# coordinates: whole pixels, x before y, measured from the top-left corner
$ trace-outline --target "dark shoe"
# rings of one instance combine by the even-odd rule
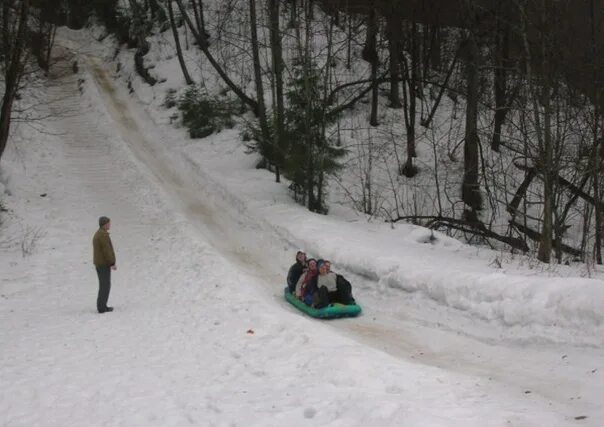
[[[107,312],[111,312],[113,311],[113,307],[107,307],[104,309],[98,310],[100,314]]]

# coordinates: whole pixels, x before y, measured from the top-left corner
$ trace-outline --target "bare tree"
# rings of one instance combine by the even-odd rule
[[[239,98],[243,103],[250,107],[254,114],[258,114],[258,102],[246,94],[227,74],[223,68],[214,57],[210,51],[206,33],[194,23],[184,6],[182,0],[176,0],[179,9],[198,45],[210,63],[223,80]]]
[[[594,198],[597,201],[594,206],[594,220],[595,236],[594,249],[596,262],[602,265],[602,237],[604,222],[602,204],[597,202],[602,200],[601,176],[604,171],[604,135],[601,133],[603,128],[602,123],[603,119],[601,110],[604,99],[602,95],[604,81],[602,79],[602,67],[601,50],[597,40],[597,35],[601,30],[602,22],[598,20],[594,0],[590,0],[590,28],[592,48],[591,74],[593,79],[594,89],[592,96],[594,108],[592,126],[592,137],[593,139],[590,160],[590,170],[592,177],[592,186]]]
[[[1,20],[2,53],[3,61],[1,66],[4,76],[4,86],[5,91],[2,101],[0,112],[0,160],[4,152],[9,136],[12,110],[22,76],[23,76],[24,64],[27,57],[26,48],[26,31],[30,5],[29,0],[4,0],[1,11],[2,15]]]
[[[417,174],[417,169],[414,164],[413,159],[417,156],[416,149],[416,135],[415,131],[417,103],[417,86],[419,82],[419,77],[418,72],[420,63],[418,40],[418,24],[414,21],[410,23],[407,38],[409,44],[410,60],[403,59],[403,78],[404,118],[406,134],[407,159],[403,168],[399,172],[403,175],[410,178]]]
[[[465,41],[466,71],[467,94],[466,101],[466,120],[464,144],[464,174],[462,186],[462,199],[469,209],[465,212],[471,222],[478,221],[477,215],[477,211],[482,209],[482,197],[480,193],[479,179],[479,146],[480,142],[478,132],[478,113],[479,91],[479,62],[480,54],[476,36],[470,31]]]
[[[145,55],[149,52],[150,46],[146,38],[150,32],[152,24],[151,18],[148,14],[149,10],[149,4],[140,0],[129,0],[131,21],[130,33],[136,46],[136,51],[134,55],[135,70],[144,81],[151,86],[157,84],[157,79],[149,72],[148,67],[145,67],[144,60]]]
[[[390,58],[390,108],[402,108],[402,103],[400,97],[399,87],[401,63],[400,57],[401,53],[402,21],[398,16],[393,13],[392,16],[386,18],[386,29],[388,37],[388,43]]]
[[[174,13],[172,5],[172,0],[166,0],[166,4],[168,11],[169,20],[173,35],[177,52],[177,54],[180,66],[187,85],[190,85],[194,83],[193,79],[191,78],[184,60],[180,39],[174,16]]]
[[[523,27],[523,33],[527,60],[529,88],[533,105],[532,112],[534,117],[536,134],[538,142],[538,157],[539,165],[543,175],[543,223],[538,254],[538,260],[550,263],[552,247],[553,213],[553,172],[552,168],[553,152],[551,129],[551,86],[552,82],[549,73],[550,69],[548,61],[548,55],[546,43],[546,36],[542,31],[540,43],[537,48],[542,56],[543,77],[540,88],[534,86],[531,70],[532,55],[528,40],[528,20],[525,8],[521,12]],[[541,3],[540,28],[543,32],[547,18],[546,5]]]
[[[280,27],[280,0],[268,0],[269,26],[273,80],[273,91],[276,108],[274,110],[274,121],[276,125],[274,135],[275,140],[274,145],[279,152],[284,155],[285,148],[284,133],[285,107],[284,100],[283,75],[284,66]],[[280,169],[278,165],[275,169],[275,178],[276,182],[280,182]],[[291,6],[294,14],[296,7],[295,2]]]
[[[31,8],[30,16],[31,20],[30,26],[37,26],[37,29],[31,29],[30,40],[32,54],[35,57],[40,68],[46,72],[49,71],[51,55],[57,29],[56,24],[58,20],[59,10],[52,2],[45,1],[37,5],[34,3]]]
[[[494,91],[495,105],[494,126],[493,135],[491,143],[491,149],[495,151],[499,151],[501,136],[501,132],[509,106],[511,96],[508,93],[508,79],[510,63],[509,41],[510,35],[510,27],[509,18],[506,13],[508,4],[500,3],[497,10],[499,13],[496,20],[494,51],[495,62],[494,67]]]
[[[258,105],[258,116],[263,137],[267,140],[270,138],[270,134],[268,126],[266,108],[264,100],[264,90],[262,78],[262,72],[260,60],[257,27],[256,4],[256,0],[249,0],[250,16],[250,26],[253,62],[254,66],[254,73],[256,89],[256,94]]]
[[[209,36],[206,30],[205,26],[204,7],[202,0],[190,0],[190,3],[193,10],[194,11],[195,21],[200,32],[204,33],[204,36],[207,37]]]
[[[378,81],[378,75],[379,57],[377,49],[377,37],[379,25],[377,11],[372,7],[367,17],[366,38],[362,53],[362,58],[371,64],[371,78],[373,83],[371,91],[372,92],[371,101],[370,126],[378,126],[378,103],[379,97],[377,79]]]

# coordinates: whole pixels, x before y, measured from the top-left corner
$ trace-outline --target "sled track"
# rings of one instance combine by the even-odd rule
[[[284,251],[291,255],[297,246],[287,232],[272,225],[248,212],[243,204],[222,185],[181,154],[169,152],[162,148],[163,134],[159,125],[150,131],[139,124],[153,121],[132,99],[124,98],[115,90],[113,80],[96,58],[87,57],[87,69],[94,80],[104,104],[127,146],[138,160],[147,167],[147,173],[155,183],[172,201],[176,210],[223,255],[246,273],[265,283],[265,293],[276,301],[283,310],[294,310],[282,298],[284,274],[280,261],[267,266],[266,259],[282,260]],[[568,403],[568,390],[581,389],[581,383],[575,374],[582,369],[582,361],[578,353],[575,365],[560,369],[559,352],[555,349],[544,359],[542,351],[519,348],[501,348],[450,332],[423,325],[405,317],[376,321],[371,309],[361,302],[365,314],[359,318],[331,322],[317,321],[322,326],[331,328],[358,341],[394,356],[445,369],[498,381],[522,388],[531,383],[531,391],[562,403]],[[524,368],[517,368],[516,372],[507,371],[509,357],[522,358],[525,362]],[[104,177],[110,172],[102,167],[97,170],[88,170],[85,165],[81,173]],[[102,145],[89,152],[100,156],[109,155]],[[257,248],[239,244],[243,236],[247,242],[257,238]],[[543,365],[545,359],[551,365],[546,369]],[[469,341],[474,351],[468,354]],[[169,166],[179,165],[178,172]],[[114,182],[115,188],[120,188],[120,182]],[[96,135],[82,135],[94,139]]]

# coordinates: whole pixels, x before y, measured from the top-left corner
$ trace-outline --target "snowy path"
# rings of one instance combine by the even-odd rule
[[[92,58],[80,94],[77,78],[66,70],[57,76],[48,93],[65,99],[50,106],[57,122],[49,124],[58,133],[39,148],[38,168],[31,171],[32,180],[40,185],[29,189],[31,216],[44,219],[45,233],[38,251],[45,255],[26,258],[29,268],[22,272],[16,262],[7,273],[29,286],[3,286],[0,310],[2,353],[0,357],[0,424],[9,426],[132,425],[276,425],[477,425],[598,425],[604,418],[599,399],[604,391],[592,371],[602,359],[599,349],[522,348],[484,343],[418,323],[415,316],[407,318],[379,312],[380,301],[367,296],[364,317],[340,322],[318,322],[302,317],[281,300],[282,252],[291,253],[292,245],[287,236],[254,217],[202,172],[186,180],[195,167],[160,147],[162,135],[142,109],[114,85],[102,65]],[[110,301],[117,311],[103,316],[94,313],[96,278],[90,263],[90,241],[98,215],[110,215],[118,260]],[[429,307],[423,316],[441,315]],[[579,415],[588,415],[587,420],[575,421]]]
[[[484,380],[505,383],[526,392],[534,393],[559,404],[572,404],[578,414],[588,413],[604,416],[599,397],[604,391],[604,385],[593,372],[604,358],[604,353],[596,349],[588,350],[557,347],[546,344],[540,347],[522,346],[500,346],[495,342],[488,344],[454,333],[440,331],[417,323],[415,319],[395,318],[374,312],[366,316],[344,322],[328,323],[327,327],[335,329],[356,340],[393,355],[451,371],[479,377]],[[233,200],[215,188],[199,190],[199,182],[180,178],[149,151],[158,141],[150,135],[145,142],[140,135],[145,133],[133,123],[153,123],[136,105],[115,95],[106,73],[100,66],[93,66],[95,79],[103,90],[102,94],[115,122],[120,125],[140,161],[151,168],[167,193],[174,195],[174,202],[180,205],[188,221],[204,231],[204,236],[228,258],[249,275],[257,277],[267,288],[268,295],[272,294],[285,309],[291,309],[281,300],[281,289],[273,285],[283,280],[282,264],[263,265],[263,259],[277,259],[282,245],[289,248],[291,254],[295,246],[284,236],[239,209],[236,215],[231,214]],[[261,259],[251,255],[249,249],[241,250],[240,242],[264,239],[260,246],[265,251]],[[443,308],[427,309],[423,316],[440,315],[436,311]],[[373,301],[373,307],[379,307],[380,301]],[[212,177],[206,175],[202,178],[213,182]],[[216,193],[225,197],[216,200]],[[278,251],[270,250],[275,245]]]
[[[189,348],[178,329],[196,326],[195,317],[189,310],[168,315],[173,326],[167,332],[162,327],[168,316],[163,311],[165,305],[177,305],[185,295],[172,295],[169,288],[160,286],[165,273],[158,271],[147,272],[160,279],[144,292],[146,277],[132,268],[138,259],[161,256],[150,244],[156,234],[155,230],[180,221],[164,212],[151,188],[144,183],[148,179],[135,169],[126,152],[115,143],[115,136],[92,101],[80,98],[76,76],[64,74],[57,79],[58,85],[49,87],[50,97],[65,99],[51,105],[51,115],[61,118],[55,126],[58,135],[48,157],[56,168],[49,176],[55,173],[60,177],[56,184],[48,187],[47,242],[60,242],[64,246],[40,248],[51,253],[46,264],[39,265],[32,275],[37,284],[33,293],[10,295],[9,303],[20,308],[20,317],[13,316],[4,325],[7,342],[12,343],[11,353],[26,358],[4,360],[2,381],[4,393],[14,393],[14,401],[4,398],[11,406],[2,408],[5,415],[1,425],[141,425],[149,422],[159,425],[187,424],[187,410],[170,392],[169,382],[164,377],[163,368],[171,353],[180,345]],[[118,270],[115,274],[111,300],[119,302],[115,317],[99,316],[94,313],[94,272],[90,265],[90,232],[94,227],[94,219],[102,212],[113,216],[118,244]],[[133,356],[132,335],[119,332],[120,325],[127,325],[141,345]],[[128,415],[129,422],[116,423],[115,413]],[[23,362],[31,364],[27,374],[23,376]],[[189,358],[198,358],[196,351],[185,351]],[[128,305],[130,310],[119,313],[119,305]],[[19,402],[29,403],[20,413]],[[156,327],[163,333],[154,335]],[[121,266],[120,259],[129,259]],[[127,287],[124,276],[130,279]]]

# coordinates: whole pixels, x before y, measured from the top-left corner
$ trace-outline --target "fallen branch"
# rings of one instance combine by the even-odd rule
[[[481,221],[471,222],[464,220],[440,216],[421,216],[413,215],[411,216],[400,216],[389,221],[393,223],[406,220],[427,220],[426,227],[431,229],[435,229],[441,226],[445,226],[480,237],[495,239],[510,246],[515,249],[525,252],[529,251],[529,247],[523,240],[519,238],[501,235],[485,227]]]
[[[510,220],[510,224],[528,237],[532,240],[536,242],[540,242],[542,238],[542,234],[514,220]],[[582,251],[580,250],[559,242],[559,239],[554,239],[552,243],[554,247],[560,247],[561,250],[572,255],[580,257],[583,255]]]

